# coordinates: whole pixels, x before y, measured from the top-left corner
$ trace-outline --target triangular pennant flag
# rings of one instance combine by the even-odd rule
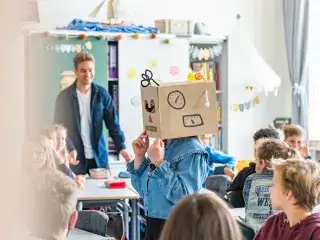
[[[98,15],[101,11],[101,10],[104,6],[107,1],[108,0],[103,0],[89,15],[89,17],[97,17]]]

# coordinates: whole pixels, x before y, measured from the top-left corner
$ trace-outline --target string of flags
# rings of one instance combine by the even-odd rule
[[[192,45],[189,48],[189,54],[192,59],[198,59],[199,61],[204,59],[205,60],[213,59],[221,54],[222,50],[222,44],[217,44],[219,45],[215,45],[209,48],[200,48],[196,46]]]
[[[244,102],[245,103],[233,104],[232,106],[232,110],[236,112],[240,111],[241,112],[245,111],[246,110],[250,110],[248,109],[254,108],[254,106],[259,104],[260,102],[260,98],[257,96],[254,97],[248,101]]]
[[[73,53],[77,52],[78,53],[82,51],[89,51],[91,50],[93,46],[91,42],[89,41],[83,43],[71,44],[49,44],[42,40],[41,43],[41,45],[45,50],[50,51],[54,51],[58,53]]]

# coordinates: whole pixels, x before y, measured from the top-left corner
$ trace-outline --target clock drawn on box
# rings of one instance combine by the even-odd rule
[[[186,104],[185,97],[181,91],[177,90],[173,91],[168,94],[167,101],[169,105],[170,106],[175,109],[178,110],[180,110],[184,108]]]
[[[200,114],[192,114],[190,115],[184,115],[182,118],[183,123],[184,127],[188,127],[188,128],[192,127],[196,127],[204,125],[203,119],[202,118]]]

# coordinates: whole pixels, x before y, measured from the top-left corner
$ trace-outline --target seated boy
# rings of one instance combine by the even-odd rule
[[[311,160],[302,161],[298,159],[288,159],[284,161],[281,159],[273,161],[274,172],[273,183],[271,190],[271,202],[273,209],[282,211],[268,218],[264,225],[259,230],[254,239],[259,240],[289,239],[292,240],[316,240],[320,239],[320,213],[312,213],[319,201],[320,191],[320,168],[319,164]]]
[[[299,151],[303,158],[307,159],[311,159],[310,153],[309,149],[305,140],[305,133],[304,129],[301,126],[297,125],[291,124],[283,127],[284,140],[289,146],[291,148],[295,149]]]
[[[55,169],[48,169],[36,177],[35,181],[30,182],[26,187],[28,193],[27,198],[28,202],[26,212],[26,224],[28,229],[31,233],[29,239],[47,240],[51,239],[55,239],[66,240],[70,229],[74,227],[76,223],[78,215],[76,210],[77,198],[77,183],[61,172]]]
[[[246,167],[239,172],[236,176],[227,190],[229,197],[230,202],[232,206],[237,207],[244,207],[244,201],[242,195],[242,193],[245,181],[248,176],[254,173],[255,173],[255,165],[257,165],[253,162],[247,167]],[[280,138],[279,134],[275,129],[271,128],[263,128],[259,130],[253,135],[254,144],[259,140],[264,138],[269,139],[278,139]]]
[[[211,136],[210,134],[204,134],[206,135],[202,135],[202,141],[206,151],[207,151],[209,155],[208,162],[210,169],[209,176],[214,175],[219,175],[224,174],[228,176],[232,179],[235,177],[234,169],[237,162],[235,158],[220,151],[215,150],[213,147],[209,146],[209,140]]]
[[[290,157],[296,157],[295,151],[291,149],[285,144],[281,140],[271,139],[262,139],[255,145],[256,173],[248,176],[245,182],[243,192],[243,196],[246,208],[245,211],[246,212],[245,221],[256,231],[261,227],[268,217],[275,213],[271,209],[270,197],[270,189],[272,185],[273,170],[272,169],[271,162],[273,158],[277,158],[286,159]]]

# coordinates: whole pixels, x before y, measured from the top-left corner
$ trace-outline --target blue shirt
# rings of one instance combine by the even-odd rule
[[[235,158],[222,152],[218,151],[217,151],[213,148],[209,146],[206,146],[205,149],[209,154],[209,157],[208,162],[210,167],[211,167],[215,164],[223,164],[233,170],[235,168],[236,162],[237,162]]]
[[[194,137],[187,138],[183,138],[170,140],[165,149],[164,162],[152,172],[149,167],[150,159],[145,158],[138,169],[134,170],[134,161],[130,162],[127,166],[128,171],[132,174],[132,184],[142,198],[144,203],[144,209],[147,216],[154,218],[167,219],[173,206],[177,204],[180,199],[187,195],[199,192],[208,175],[208,154],[198,140]]]

